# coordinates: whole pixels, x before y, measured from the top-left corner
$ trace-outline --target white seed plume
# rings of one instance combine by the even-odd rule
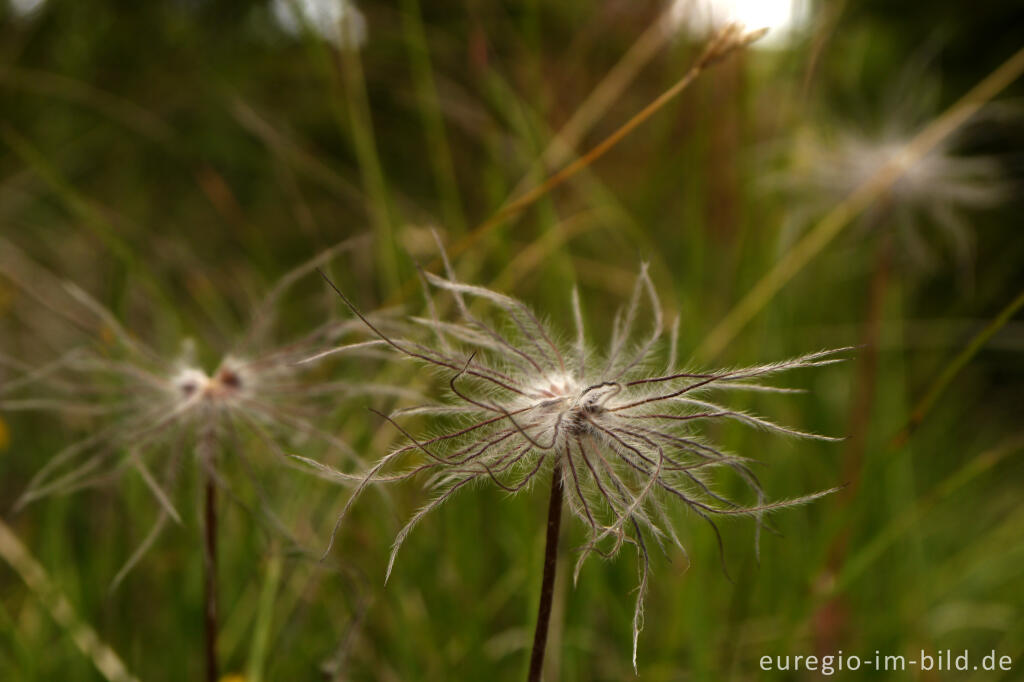
[[[591,553],[611,558],[627,543],[639,553],[640,577],[633,622],[634,668],[649,569],[648,541],[652,539],[663,548],[669,541],[686,554],[666,505],[679,504],[715,528],[714,516],[752,516],[759,528],[765,513],[817,499],[831,490],[777,502],[766,502],[746,458],[729,453],[698,434],[710,421],[728,419],[788,436],[833,440],[790,428],[722,404],[713,394],[734,391],[792,391],[760,383],[773,375],[793,369],[831,365],[843,349],[813,353],[781,362],[737,369],[696,372],[676,369],[673,348],[665,367],[661,306],[646,267],[642,268],[628,305],[616,315],[608,350],[597,354],[587,343],[579,297],[572,294],[576,341],[567,345],[523,303],[492,290],[458,281],[445,257],[445,277],[425,273],[429,316],[415,319],[429,341],[392,337],[363,316],[339,290],[347,305],[396,353],[437,369],[448,378],[448,402],[404,408],[385,416],[409,441],[380,459],[362,478],[338,518],[339,525],[358,496],[371,483],[406,479],[427,471],[439,494],[416,513],[395,538],[386,574],[390,576],[398,550],[417,522],[473,482],[489,481],[511,494],[523,491],[547,471],[560,471],[566,501],[589,535],[576,564],[575,576]],[[715,491],[710,474],[719,468],[731,469],[749,484],[757,501],[745,505]],[[444,431],[439,435],[416,437],[397,420],[414,415],[430,417]],[[440,321],[429,289],[449,295],[458,313],[458,321]],[[487,316],[474,312],[476,303],[488,305],[495,314]]]

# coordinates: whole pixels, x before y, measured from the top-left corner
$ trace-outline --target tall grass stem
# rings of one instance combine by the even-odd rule
[[[39,602],[50,614],[53,619],[74,643],[81,653],[89,659],[107,682],[138,682],[137,678],[129,672],[122,660],[111,648],[100,639],[96,631],[85,621],[80,618],[64,593],[6,523],[0,519],[0,557],[13,568]]]

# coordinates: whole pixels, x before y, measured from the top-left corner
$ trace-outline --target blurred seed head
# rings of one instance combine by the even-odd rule
[[[963,273],[969,273],[974,257],[973,217],[1010,199],[1014,192],[1005,167],[995,156],[970,152],[971,145],[995,129],[997,105],[989,105],[967,125],[914,161],[908,153],[909,144],[938,111],[940,89],[928,71],[928,54],[912,59],[881,96],[882,106],[873,125],[864,120],[853,121],[847,116],[820,120],[816,127],[801,129],[790,145],[787,174],[771,183],[780,186],[803,205],[794,211],[792,227],[799,230],[829,207],[847,197],[890,165],[901,168],[902,174],[875,205],[862,216],[859,225],[868,234],[894,233],[904,260],[916,270],[926,271],[945,259],[954,261]]]
[[[19,18],[30,18],[40,13],[46,4],[46,0],[8,0],[8,4],[12,12]]]
[[[382,341],[366,339],[362,324],[352,320],[327,318],[297,337],[276,323],[286,292],[297,280],[367,242],[356,238],[328,250],[284,276],[256,308],[248,328],[234,337],[235,347],[209,372],[197,361],[194,341],[185,340],[177,357],[166,358],[123,327],[113,314],[80,288],[46,271],[11,243],[0,239],[0,275],[14,284],[18,293],[37,302],[30,315],[59,318],[76,330],[64,333],[67,341],[50,339],[51,344],[71,346],[46,363],[33,364],[0,352],[1,365],[11,374],[0,388],[0,412],[43,411],[58,417],[68,428],[87,434],[56,453],[42,466],[16,504],[17,509],[45,497],[112,482],[127,471],[140,475],[160,508],[153,531],[115,580],[115,585],[152,543],[168,518],[181,523],[171,492],[188,453],[196,453],[195,461],[220,487],[230,490],[231,484],[217,467],[222,455],[237,459],[261,497],[260,510],[275,529],[294,541],[263,498],[262,487],[248,459],[251,452],[270,456],[272,462],[293,465],[284,452],[296,447],[315,453],[336,453],[352,466],[360,466],[354,451],[332,430],[329,419],[341,396],[369,393],[409,396],[410,392],[334,378],[326,362],[344,355],[373,357]],[[386,314],[374,317],[384,328],[390,328]]]
[[[808,22],[810,14],[810,4],[804,0],[671,0],[668,18],[676,30],[683,31],[692,36],[702,38],[731,24],[738,24],[753,29],[767,29],[767,34],[764,39],[757,42],[756,46],[764,48],[775,48],[782,47],[789,43]]]
[[[271,0],[271,9],[274,17],[281,29],[293,36],[299,36],[308,31],[340,49],[359,49],[364,45],[367,37],[367,25],[364,15],[351,0]]]
[[[973,237],[971,233],[970,213],[996,206],[1010,196],[1003,168],[993,157],[959,155],[951,144],[940,145],[917,161],[909,164],[905,162],[905,151],[912,136],[890,137],[874,137],[844,129],[831,136],[806,137],[798,148],[794,168],[805,188],[819,191],[827,201],[839,201],[870,179],[889,163],[905,166],[904,174],[889,189],[882,201],[867,214],[861,226],[873,231],[896,230],[909,261],[921,267],[934,266],[938,252],[946,251],[962,266],[968,267],[973,258]]]

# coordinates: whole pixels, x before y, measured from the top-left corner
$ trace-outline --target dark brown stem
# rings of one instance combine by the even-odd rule
[[[217,517],[215,484],[210,472],[206,470],[204,486],[205,508],[203,529],[204,535],[204,578],[205,586],[204,605],[205,665],[207,682],[218,682],[218,666],[216,642],[218,633],[217,610]]]
[[[539,682],[541,679],[553,600],[563,496],[563,488],[561,470],[561,464],[557,464],[552,473],[551,495],[549,503],[543,578],[537,620],[528,676],[528,682]]]

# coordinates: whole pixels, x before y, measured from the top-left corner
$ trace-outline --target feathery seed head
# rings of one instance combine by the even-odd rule
[[[642,268],[628,305],[617,314],[607,352],[592,352],[585,339],[580,299],[574,293],[575,344],[565,345],[525,304],[497,292],[458,281],[445,257],[446,277],[424,273],[425,286],[448,295],[458,313],[458,321],[441,321],[432,295],[426,297],[430,316],[412,320],[430,333],[426,339],[390,337],[372,324],[339,292],[349,306],[393,351],[433,367],[448,375],[447,401],[404,408],[384,416],[408,441],[385,456],[365,474],[339,516],[338,525],[364,488],[371,483],[401,480],[429,471],[439,494],[412,517],[396,538],[387,572],[389,576],[398,550],[417,521],[471,483],[488,480],[509,493],[520,493],[546,471],[561,477],[566,501],[589,537],[577,561],[576,574],[590,553],[611,557],[627,544],[636,548],[642,570],[634,617],[634,665],[649,563],[648,542],[653,539],[663,550],[669,541],[686,553],[677,535],[670,505],[681,505],[714,527],[715,516],[749,516],[760,526],[764,514],[780,508],[805,503],[831,491],[768,504],[746,459],[728,452],[699,435],[700,427],[715,420],[730,420],[792,436],[832,440],[780,425],[759,416],[730,408],[713,394],[737,391],[792,391],[760,382],[768,377],[792,369],[837,363],[839,350],[814,353],[786,361],[739,369],[704,372],[679,371],[671,347],[665,362],[661,306],[646,267]],[[716,491],[710,475],[715,469],[729,469],[749,484],[754,502],[737,502]],[[438,435],[417,438],[398,422],[401,416],[432,416],[444,430]],[[493,315],[477,314],[477,303],[491,308]],[[651,322],[641,329],[641,309]]]

